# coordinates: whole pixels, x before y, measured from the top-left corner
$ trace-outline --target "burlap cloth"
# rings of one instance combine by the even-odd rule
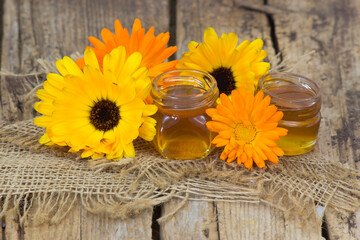
[[[254,168],[250,171],[235,164],[227,164],[219,159],[220,150],[214,152],[204,160],[165,160],[154,149],[150,143],[137,139],[135,143],[136,155],[135,159],[123,159],[118,162],[111,162],[105,159],[94,160],[82,159],[75,153],[68,153],[66,147],[47,147],[38,143],[38,139],[42,136],[44,129],[34,126],[32,119],[12,124],[0,125],[0,218],[10,212],[16,211],[22,224],[31,219],[32,223],[38,224],[48,221],[52,223],[58,222],[67,214],[78,199],[88,211],[96,213],[105,212],[115,217],[125,218],[139,213],[143,210],[176,198],[184,199],[183,203],[189,200],[238,202],[266,202],[284,211],[285,216],[296,214],[305,218],[319,205],[326,207],[330,206],[339,212],[356,211],[360,205],[360,171],[344,167],[316,154],[316,150],[298,157],[281,157],[279,164],[269,164],[265,169]],[[29,93],[33,100],[35,91]],[[173,212],[181,208],[182,203]]]

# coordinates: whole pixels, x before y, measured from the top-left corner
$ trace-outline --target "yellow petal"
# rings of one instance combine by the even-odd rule
[[[117,105],[120,106],[125,105],[123,104],[128,104],[136,98],[136,93],[135,88],[133,83],[131,84],[129,84],[121,88],[119,88],[115,86],[113,86],[113,91],[115,96],[117,96],[116,101]],[[127,109],[126,107],[121,110],[123,110]],[[137,98],[140,100],[142,99]]]
[[[50,145],[51,141],[51,140],[46,132],[39,140],[39,143],[42,144],[46,145]]]
[[[156,105],[151,104],[147,104],[146,106],[145,104],[145,109],[143,113],[143,116],[150,116],[156,113],[158,109]]]
[[[217,44],[218,38],[217,34],[213,28],[209,27],[205,30],[204,35],[204,41],[205,43],[210,45],[211,47],[215,47]]]
[[[34,119],[34,124],[40,127],[46,127],[50,124],[51,120],[51,117],[47,116],[41,116]]]
[[[139,79],[138,78],[135,82],[135,86],[136,94],[137,97],[143,100],[145,100],[148,95],[149,95],[151,88],[151,81],[149,77],[144,77]]]
[[[142,55],[138,52],[134,52],[136,53],[131,54],[127,59],[123,68],[120,74],[122,76],[130,76],[134,73],[136,72],[136,71],[139,67],[142,59]]]
[[[130,143],[125,146],[124,147],[124,156],[128,158],[135,157],[135,151],[133,143],[132,142]]]
[[[126,51],[124,46],[120,46],[120,47],[113,49],[110,54],[105,55],[103,62],[103,67],[104,71],[108,71],[108,70],[114,73],[117,78],[118,81],[119,75],[118,75],[121,71],[123,69],[126,58]]]
[[[139,136],[145,140],[148,141],[152,141],[156,133],[155,124],[156,126],[156,120],[152,118],[148,117],[146,117],[143,122],[139,129]]]
[[[188,44],[188,47],[190,51],[192,51],[196,49],[198,46],[200,44],[194,41],[190,41]]]
[[[66,56],[63,58],[63,62],[62,62],[66,69],[68,73],[69,74],[77,76],[82,76],[83,74],[81,70],[75,62],[70,58]]]
[[[94,68],[99,70],[100,69],[98,61],[96,55],[92,49],[91,48],[87,48],[86,50],[85,48],[84,56],[85,64],[90,66]]]
[[[51,101],[55,99],[57,97],[53,96],[55,95],[49,94],[49,92],[44,89],[40,89],[36,91],[36,96],[40,99],[44,101]]]
[[[58,59],[56,62],[56,66],[59,72],[62,76],[64,76],[70,73],[68,71],[64,64],[62,59]]]
[[[38,112],[44,115],[49,115],[47,116],[51,115],[54,110],[54,106],[51,103],[47,102],[36,102],[34,105],[34,109]]]

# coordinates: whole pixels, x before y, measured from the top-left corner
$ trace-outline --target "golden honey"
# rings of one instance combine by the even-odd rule
[[[215,135],[208,130],[205,124],[210,118],[206,115],[205,110],[210,107],[214,107],[218,96],[218,90],[216,86],[216,81],[210,75],[194,70],[175,70],[163,74],[154,79],[153,87],[151,94],[154,104],[158,106],[158,112],[153,116],[157,121],[156,130],[156,134],[153,141],[154,146],[165,158],[174,159],[200,159],[205,157],[210,153],[213,148],[211,142]]]
[[[272,104],[275,104],[284,114],[283,118],[279,122],[279,126],[288,129],[288,134],[277,141],[277,145],[284,150],[285,155],[297,155],[305,153],[313,149],[316,143],[321,117],[320,111],[321,103],[320,90],[318,86],[311,80],[301,76],[289,73],[275,73],[264,76],[259,85],[266,95],[270,95]]]

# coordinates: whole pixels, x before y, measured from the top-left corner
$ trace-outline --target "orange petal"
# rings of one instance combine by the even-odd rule
[[[256,164],[259,168],[261,168],[265,167],[265,163],[264,160],[261,159],[259,155],[258,155],[256,151],[254,152],[253,153],[253,159]]]
[[[248,169],[251,169],[253,164],[253,160],[252,159],[248,159],[248,160],[244,162],[244,166]]]
[[[284,151],[280,148],[278,147],[274,147],[270,149],[278,156],[283,156],[284,155]]]
[[[108,51],[111,52],[111,50],[115,48],[116,46],[115,40],[113,35],[111,31],[109,29],[105,28],[103,30],[102,28],[101,35],[103,40],[105,44]]]
[[[206,124],[206,125],[209,129],[210,130],[216,132],[225,131],[223,130],[228,130],[230,127],[226,124],[220,122],[212,121],[208,121]]]
[[[84,58],[80,58],[76,60],[76,64],[78,65],[81,70],[85,67],[85,63]]]
[[[107,52],[107,48],[106,48],[105,44],[98,39],[94,37],[91,36],[88,38],[89,40],[93,45],[96,49],[99,49]]]
[[[279,160],[277,156],[274,152],[270,151],[264,150],[265,155],[267,156],[268,160],[274,163],[278,163]]]
[[[134,21],[132,29],[132,32],[134,32],[140,29],[141,29],[141,23],[140,19],[136,18]]]
[[[274,130],[277,132],[279,136],[283,136],[287,135],[288,131],[287,129],[279,127],[278,127]]]

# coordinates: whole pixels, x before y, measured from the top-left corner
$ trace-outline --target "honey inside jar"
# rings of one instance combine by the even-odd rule
[[[154,80],[153,88],[151,94],[155,104],[158,108],[158,112],[153,116],[157,122],[156,129],[156,134],[153,141],[154,146],[165,158],[174,159],[200,159],[205,157],[210,153],[213,148],[211,142],[215,135],[208,130],[205,124],[210,118],[206,115],[205,110],[210,107],[214,107],[218,94],[218,90],[216,86],[216,82],[211,76],[207,76],[206,73],[190,72],[196,70],[174,70],[178,72],[165,73]]]
[[[284,150],[285,155],[297,155],[305,153],[313,149],[316,143],[321,118],[320,109],[321,104],[320,93],[320,89],[315,83],[310,80],[298,75],[287,73],[276,73],[264,77],[260,85],[266,95],[270,95],[272,104],[275,104],[284,114],[283,118],[279,122],[279,126],[288,129],[288,134],[277,141],[277,145]]]

